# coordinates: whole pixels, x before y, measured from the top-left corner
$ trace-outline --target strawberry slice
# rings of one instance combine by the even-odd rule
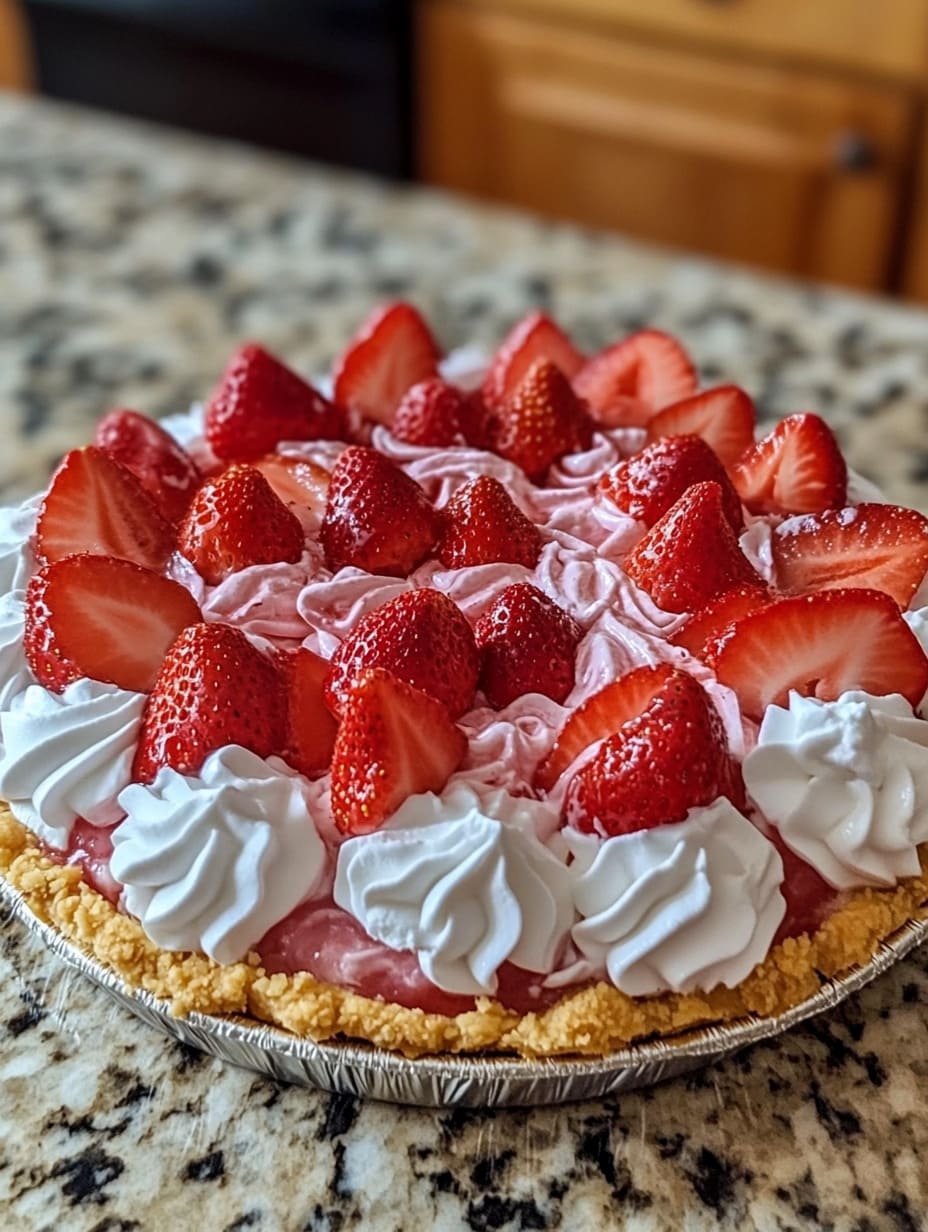
[[[156,422],[132,410],[116,408],[101,419],[96,428],[94,444],[130,471],[153,500],[166,521],[176,523],[183,516],[200,481],[200,471],[185,450]]]
[[[285,746],[287,731],[287,700],[284,681],[273,660],[260,652],[240,630],[220,623],[197,623],[184,630],[169,648],[146,706],[132,777],[143,783],[152,781],[160,768],[168,765],[184,775],[196,774],[209,753],[230,744],[238,744],[265,758],[277,753]]]
[[[657,411],[696,392],[697,374],[691,359],[678,341],[662,331],[647,329],[635,333],[603,350],[589,359],[573,378],[574,391],[588,403],[593,418],[600,424],[609,427],[647,424]]]
[[[541,548],[541,540],[537,527],[524,515],[498,480],[490,476],[483,475],[467,482],[456,491],[443,510],[443,528],[436,547],[436,555],[446,567],[456,569],[496,562],[503,562],[535,568]]]
[[[114,684],[134,692],[149,692],[169,646],[184,628],[202,619],[199,608],[186,589],[159,574],[128,561],[98,555],[78,554],[47,564],[34,575],[27,590],[24,643],[25,656],[38,682],[58,693],[75,679],[86,677]]]
[[[732,469],[732,479],[744,505],[753,513],[810,513],[844,506],[847,494],[847,467],[834,434],[825,422],[816,414],[802,413],[789,416],[780,422],[773,431],[750,447]]]
[[[765,587],[754,584],[747,584],[725,593],[689,618],[686,622],[670,639],[671,644],[684,648],[692,655],[712,665],[721,646],[736,622],[744,616],[765,606],[772,600]]]
[[[722,488],[717,482],[708,481],[692,485],[649,531],[624,560],[623,567],[636,584],[649,593],[659,607],[672,612],[697,612],[724,593],[744,585],[763,586],[763,582],[742,552],[725,512]]]
[[[300,522],[285,506],[259,471],[249,465],[235,464],[215,479],[208,479],[198,491],[179,529],[177,547],[209,585],[216,585],[232,573],[253,565],[299,561],[304,547],[304,536]]]
[[[268,454],[251,463],[264,477],[282,503],[300,520],[304,527],[317,526],[324,513],[331,474],[323,467],[306,459],[278,454]]]
[[[651,441],[667,436],[689,434],[701,437],[713,450],[726,469],[730,469],[753,443],[756,417],[754,403],[745,391],[735,385],[723,385],[697,393],[673,403],[658,412],[647,422],[647,440]]]
[[[539,693],[561,703],[574,685],[576,649],[583,632],[575,620],[537,588],[527,583],[516,583],[504,589],[475,624],[474,634],[480,651],[480,685],[491,706],[500,710],[525,693]]]
[[[340,455],[332,473],[320,536],[329,567],[335,571],[344,566],[354,566],[375,574],[406,576],[430,553],[440,531],[440,518],[417,483],[375,449],[351,445]]]
[[[900,694],[916,707],[928,688],[928,658],[891,597],[873,589],[837,589],[776,601],[738,620],[717,655],[715,669],[718,679],[736,692],[745,715],[760,722],[768,705],[787,705],[789,690],[831,702],[847,690],[862,690],[874,695]]]
[[[340,713],[353,683],[366,667],[381,667],[443,703],[452,717],[456,717],[472,706],[478,678],[478,652],[470,625],[453,601],[434,588],[424,587],[398,596],[363,617],[333,655],[326,687],[326,700],[333,711]]]
[[[329,672],[329,662],[304,647],[292,652],[279,652],[278,665],[283,677],[287,696],[288,716],[287,739],[281,755],[293,768],[313,779],[323,773],[330,767],[337,726],[337,722],[325,702],[324,684]]]
[[[129,471],[97,446],[86,446],[67,453],[55,473],[38,515],[36,534],[36,552],[41,561],[52,562],[78,552],[118,557],[155,570],[163,568],[174,545],[174,533],[170,524],[162,517],[153,500]]]
[[[771,540],[776,586],[785,593],[790,594],[843,587],[860,587],[880,590],[891,595],[902,608],[907,608],[928,570],[928,519],[913,509],[878,503],[863,503],[856,506],[793,518],[779,525]]]
[[[711,481],[718,483],[722,491],[724,513],[735,532],[739,534],[743,527],[743,514],[740,500],[722,464],[709,445],[697,435],[670,436],[654,441],[632,457],[619,463],[604,474],[598,483],[598,490],[618,507],[650,527],[662,517],[687,489],[698,482]]]
[[[670,666],[664,664],[653,667],[647,666],[634,669],[590,697],[571,713],[550,751],[537,768],[534,777],[534,787],[549,792],[560,777],[583,751],[591,745],[619,731],[624,724],[643,712],[675,672]]]
[[[389,425],[401,400],[411,386],[438,375],[437,367],[440,351],[424,319],[412,305],[398,301],[378,308],[367,318],[335,366],[333,372],[334,399],[340,407],[357,411],[370,419]]]
[[[348,834],[363,834],[378,829],[409,796],[430,791],[439,792],[464,758],[468,743],[462,731],[452,722],[443,704],[382,668],[369,668],[355,681],[346,701],[344,714],[337,733],[332,761],[331,788],[332,811],[338,828]]]
[[[410,444],[421,446],[447,447],[463,443],[462,419],[464,415],[465,396],[458,388],[437,377],[414,384],[402,397],[392,422],[391,431],[396,438]]]
[[[541,482],[551,464],[565,454],[589,448],[592,438],[592,424],[582,402],[575,395],[568,380],[552,361],[537,360],[529,369],[512,396],[494,407],[486,425],[490,449],[523,469],[527,476],[535,482]]]
[[[545,313],[536,311],[521,319],[509,332],[494,355],[482,386],[482,398],[490,406],[495,407],[512,397],[532,366],[540,359],[553,363],[568,379],[572,379],[584,363],[584,355],[575,348],[566,333]]]
[[[583,831],[613,836],[684,820],[689,809],[708,805],[723,795],[742,808],[744,799],[739,769],[730,756],[721,719],[710,697],[696,680],[684,671],[672,670],[640,714],[626,721],[616,733],[606,738],[594,757],[580,769],[569,784],[565,805],[567,823]]]

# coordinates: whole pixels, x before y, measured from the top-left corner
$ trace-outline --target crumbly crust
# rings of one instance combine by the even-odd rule
[[[307,973],[266,975],[255,953],[239,964],[221,965],[200,954],[163,951],[148,939],[136,919],[120,914],[111,903],[83,881],[80,869],[57,864],[44,855],[27,829],[0,804],[0,873],[23,897],[34,914],[135,989],[142,989],[169,1003],[173,1014],[243,1015],[317,1041],[336,1039],[363,1040],[410,1057],[440,1053],[506,1052],[532,1058],[550,1056],[602,1056],[643,1038],[676,1035],[695,1028],[750,1016],[776,1016],[817,992],[824,980],[870,959],[880,942],[908,920],[928,916],[928,843],[921,848],[921,873],[889,891],[857,890],[812,937],[791,938],[773,948],[767,958],[735,989],[718,988],[707,994],[632,998],[604,983],[568,994],[546,1012],[518,1015],[489,998],[479,998],[475,1010],[449,1018],[378,1001],[319,981]]]

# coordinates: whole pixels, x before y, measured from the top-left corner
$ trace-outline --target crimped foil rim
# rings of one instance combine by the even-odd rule
[[[601,1057],[527,1059],[502,1055],[429,1056],[411,1059],[362,1043],[301,1039],[275,1026],[240,1017],[221,1018],[194,1012],[184,1019],[171,1014],[169,1005],[144,990],[127,987],[119,976],[77,948],[56,929],[35,917],[20,893],[0,878],[0,899],[31,934],[37,936],[55,956],[90,979],[124,1007],[151,1026],[222,1060],[284,1081],[391,1102],[433,1107],[465,1106],[480,1107],[526,1106],[572,1102],[644,1086],[715,1061],[741,1048],[775,1036],[810,1017],[835,1006],[885,971],[928,937],[928,918],[910,920],[881,942],[870,961],[826,982],[815,994],[777,1017],[747,1018],[691,1030],[680,1036],[639,1043]]]

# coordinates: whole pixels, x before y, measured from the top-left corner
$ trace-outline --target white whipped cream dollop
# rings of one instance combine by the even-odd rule
[[[266,932],[318,888],[326,868],[326,851],[311,814],[305,782],[275,759],[269,762],[238,745],[228,745],[208,755],[197,776],[185,776],[165,766],[150,785],[132,784],[121,791],[118,802],[128,816],[113,833],[112,873],[124,886],[124,907],[139,919],[147,935],[163,949],[202,951],[221,964],[241,960]]]
[[[850,690],[831,703],[790,693],[788,708],[769,706],[761,725],[756,746],[743,761],[746,789],[768,819],[777,826],[787,845],[838,889],[870,885],[893,886],[899,878],[919,873],[917,844],[928,840],[928,723],[915,717],[911,706],[899,695],[877,697]]]
[[[903,613],[903,617],[924,651],[928,656],[928,606],[915,606],[913,601],[913,609]],[[928,690],[916,708],[922,716],[928,717]],[[928,589],[923,581],[921,589],[926,591],[923,599],[928,600]],[[914,598],[921,603],[922,597],[920,593]]]
[[[0,792],[17,818],[51,847],[65,849],[74,823],[79,816],[98,826],[113,825],[124,816],[116,796],[129,783],[146,696],[89,679],[81,679],[67,686],[60,695],[33,684],[13,699],[9,711],[0,715],[3,749],[0,759]]]
[[[0,596],[0,711],[8,710],[14,698],[24,691],[27,686],[36,683],[26,660],[23,647],[23,638],[25,626],[25,591],[15,590]]]
[[[720,984],[733,988],[765,957],[787,907],[780,890],[783,879],[782,861],[774,846],[727,800],[721,797],[708,807],[689,810],[686,820],[604,840],[569,829],[563,833],[575,860],[570,868],[575,906],[583,919],[572,928],[572,941],[588,963],[588,974],[605,972],[615,986],[632,997],[668,992],[708,991]],[[583,976],[582,967],[564,975]]]
[[[0,592],[25,589],[34,568],[34,560],[31,547],[31,539],[34,533],[39,509],[44,493],[27,500],[20,505],[0,507]]]
[[[537,838],[537,827],[548,828],[555,813],[541,802],[513,797],[501,791],[481,799],[469,786],[448,788],[440,798],[431,793],[410,797],[379,832],[346,841],[339,849],[334,900],[360,922],[370,936],[394,950],[415,950],[424,975],[442,990],[466,996],[495,993],[499,966],[508,960],[529,971],[545,973],[554,965],[574,918],[567,867]]]

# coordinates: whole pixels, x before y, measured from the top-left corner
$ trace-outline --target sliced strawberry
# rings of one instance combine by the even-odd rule
[[[411,386],[438,375],[437,367],[440,351],[424,319],[412,305],[402,302],[393,302],[375,310],[363,324],[335,366],[333,373],[334,399],[340,407],[357,411],[370,419],[389,425],[401,400]]]
[[[531,366],[511,397],[494,407],[486,425],[491,450],[521,467],[529,478],[536,482],[542,481],[550,465],[565,454],[589,448],[592,437],[592,424],[582,402],[575,395],[568,380],[554,363],[540,359]]]
[[[288,718],[286,743],[281,754],[293,768],[310,777],[316,777],[327,770],[331,762],[337,726],[337,722],[326,704],[324,685],[329,672],[329,662],[304,647],[292,653],[283,652],[278,655],[278,666],[283,676],[287,695]]]
[[[744,505],[753,513],[809,513],[844,506],[847,493],[847,467],[834,434],[825,422],[815,414],[803,413],[789,416],[776,425],[773,431],[748,449],[732,470],[732,479]]]
[[[745,391],[734,385],[723,385],[691,395],[660,410],[647,422],[647,440],[651,441],[667,436],[689,434],[701,437],[713,450],[726,469],[730,469],[753,443],[756,417],[754,403]]]
[[[478,620],[473,633],[480,651],[480,685],[491,706],[500,710],[525,693],[540,693],[561,703],[574,685],[576,650],[583,632],[575,620],[537,588],[527,583],[516,583],[504,589]]]
[[[174,545],[174,533],[170,524],[163,518],[152,499],[128,470],[97,446],[87,446],[67,453],[55,473],[39,513],[36,531],[36,551],[40,559],[50,563],[71,554],[85,552],[128,560],[155,570],[163,568]]]
[[[340,455],[332,473],[320,536],[329,567],[334,570],[349,565],[377,574],[405,576],[430,553],[439,533],[440,519],[419,485],[384,456],[371,448],[351,445]]]
[[[734,531],[725,515],[722,489],[718,483],[709,481],[692,485],[649,531],[624,560],[623,567],[636,584],[649,593],[658,606],[671,612],[696,612],[724,593],[744,585],[764,586],[762,580],[741,551]]]
[[[498,479],[484,475],[467,482],[458,489],[443,510],[443,528],[436,547],[436,555],[446,567],[455,569],[502,561],[534,569],[541,549],[541,540],[537,527],[521,512]]]
[[[104,416],[97,425],[93,443],[130,471],[153,500],[167,522],[176,523],[183,516],[200,481],[200,471],[185,450],[156,422],[132,410],[116,409]]]
[[[776,586],[785,593],[792,594],[842,587],[860,587],[880,590],[891,595],[903,609],[908,606],[928,570],[928,519],[913,509],[878,503],[863,503],[856,506],[789,519],[778,527],[771,540]]]
[[[583,751],[591,745],[617,732],[624,724],[644,711],[655,696],[673,675],[673,669],[666,664],[653,667],[646,666],[633,670],[590,697],[571,713],[548,754],[539,765],[534,776],[534,787],[549,792],[560,777]]]
[[[299,561],[304,548],[304,535],[299,520],[284,506],[260,471],[248,465],[236,463],[215,479],[208,479],[198,491],[179,529],[178,549],[194,566],[207,583],[215,585],[231,574],[252,565]]]
[[[409,796],[430,791],[439,792],[464,758],[468,743],[462,731],[452,722],[443,704],[382,668],[368,668],[355,682],[349,693],[336,739],[332,762],[331,787],[332,810],[336,824],[346,834],[362,834],[378,829]]]
[[[617,733],[606,738],[594,757],[579,770],[570,783],[565,805],[567,823],[579,829],[606,835],[618,835],[684,820],[689,809],[708,805],[723,795],[743,805],[740,772],[730,756],[721,719],[710,697],[695,679],[683,671],[673,670],[641,713],[625,722]]]
[[[488,405],[495,407],[512,397],[532,366],[539,360],[551,362],[570,380],[584,364],[584,355],[575,348],[567,335],[546,313],[535,311],[523,318],[511,329],[493,357],[482,387],[482,398]]]
[[[132,692],[150,691],[167,650],[182,629],[202,619],[199,608],[186,589],[159,574],[128,561],[96,555],[78,553],[42,567],[32,578],[27,591],[24,644],[26,658],[38,682],[59,693],[73,680],[84,677],[112,683]]]
[[[305,525],[318,523],[324,514],[331,474],[323,467],[306,459],[278,454],[268,454],[251,463],[266,479],[279,499]]]
[[[366,667],[383,667],[399,678],[441,701],[452,717],[456,717],[472,706],[478,675],[478,654],[473,632],[465,617],[451,600],[435,589],[425,587],[400,595],[372,611],[360,620],[332,657],[326,691],[327,702],[336,713],[340,713],[352,684]]]
[[[787,705],[789,690],[830,702],[849,690],[861,690],[874,695],[901,694],[915,707],[928,689],[928,659],[892,598],[876,590],[837,589],[806,596],[781,599],[739,619],[719,650],[715,667],[718,679],[736,692],[745,715],[760,722],[768,705]]]
[[[287,740],[287,700],[284,681],[273,660],[259,651],[240,630],[220,623],[198,623],[184,630],[170,647],[159,672],[145,710],[132,776],[139,782],[151,782],[161,767],[169,766],[183,774],[196,774],[209,753],[230,744],[238,744],[264,758],[280,752]]]
[[[718,650],[736,622],[744,616],[765,606],[772,600],[765,587],[754,584],[746,584],[724,594],[690,617],[686,622],[670,639],[671,644],[684,648],[692,655],[710,664],[714,663]]]
[[[604,474],[597,488],[618,507],[651,527],[695,483],[709,481],[718,483],[722,491],[724,513],[735,532],[739,534],[743,526],[743,514],[740,500],[722,464],[709,445],[696,434],[659,439],[648,445],[638,453],[619,463]]]
[[[393,435],[404,442],[421,446],[447,447],[463,443],[462,416],[464,411],[465,395],[454,386],[437,377],[416,383],[405,392],[397,408],[391,427]]]
[[[273,451],[279,442],[290,440],[339,440],[345,435],[342,413],[308,383],[261,346],[251,343],[242,346],[233,355],[207,405],[205,413],[205,436],[216,457],[225,461],[249,461]]]
[[[572,379],[576,393],[588,403],[593,418],[603,426],[644,425],[662,408],[697,392],[697,375],[693,363],[679,342],[669,335],[658,330],[646,329],[635,333],[603,350],[588,360]]]

